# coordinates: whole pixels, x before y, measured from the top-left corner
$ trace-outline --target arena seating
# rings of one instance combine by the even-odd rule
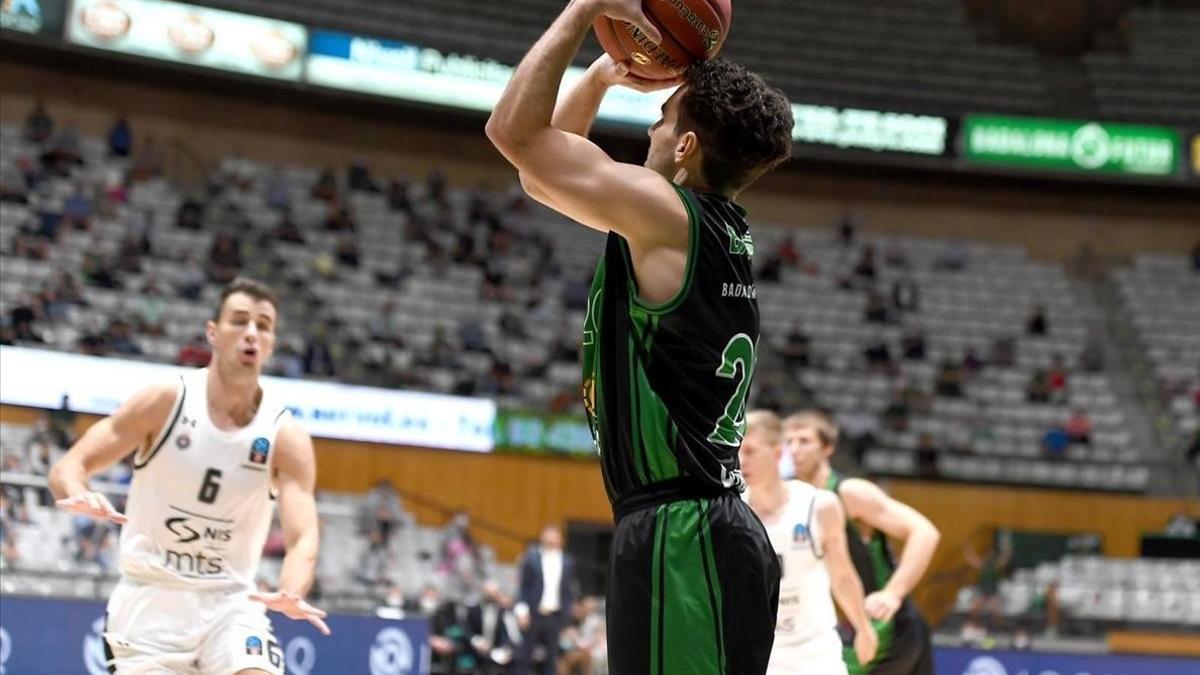
[[[1041,563],[1037,568],[1018,569],[1011,578],[1000,583],[1004,616],[1017,621],[1035,611],[1036,601],[1044,597],[1050,585],[1056,587],[1057,601],[1067,621],[1080,621],[1109,626],[1195,627],[1200,625],[1200,563],[1194,560],[1148,559],[1121,559],[1097,557],[1069,556],[1057,561]],[[966,612],[977,590],[970,587],[960,590],[955,610]]]
[[[1094,52],[1083,57],[1092,91],[1100,113],[1111,119],[1153,122],[1200,127],[1200,42],[1195,38],[1200,32],[1200,11],[1178,7],[1135,7],[1129,17],[1128,53]]]
[[[407,187],[410,210],[392,210],[384,193],[341,189],[358,228],[351,234],[328,231],[323,225],[332,206],[310,194],[320,172],[307,167],[276,167],[231,157],[211,176],[203,229],[179,229],[174,216],[186,196],[162,178],[133,183],[126,202],[108,216],[96,215],[90,233],[65,228],[43,262],[6,254],[0,305],[4,317],[62,270],[78,270],[86,254],[111,255],[129,232],[148,224],[153,253],[142,260],[140,273],[122,274],[122,291],[85,286],[86,307],[71,306],[64,320],[38,323],[49,347],[74,350],[80,338],[135,310],[145,285],[152,281],[169,296],[202,268],[215,234],[238,229],[247,274],[260,276],[284,289],[283,332],[275,368],[305,352],[306,342],[326,340],[333,352],[337,380],[492,396],[503,405],[544,410],[550,404],[578,411],[579,366],[573,350],[583,317],[580,299],[602,246],[602,237],[509,193],[448,189],[441,205],[425,181]],[[1075,372],[1099,306],[1078,295],[1060,267],[1031,261],[1021,248],[905,237],[862,237],[847,246],[828,226],[816,229],[755,226],[759,259],[770,260],[788,245],[798,249],[805,262],[781,266],[779,281],[759,280],[765,350],[753,398],[788,399],[788,390],[811,390],[810,401],[842,414],[874,415],[873,444],[862,459],[872,472],[906,475],[918,472],[918,446],[924,436],[940,451],[936,474],[961,479],[1139,491],[1147,486],[1146,449],[1133,446],[1107,372]],[[107,158],[101,141],[83,140],[84,163],[68,178],[47,176],[27,204],[1,203],[0,247],[11,252],[23,228],[35,228],[39,213],[57,213],[77,183],[90,187],[129,162]],[[933,396],[929,408],[910,412],[907,428],[895,430],[878,423],[890,401],[905,386],[932,394],[942,362],[960,363],[969,348],[986,360],[990,344],[1007,338],[1014,347],[1014,361],[1008,366],[987,365],[965,380],[961,396]],[[219,284],[205,282],[198,301],[172,297],[163,310],[166,334],[135,336],[144,358],[173,363],[181,345],[195,338],[210,315]],[[1061,461],[1042,457],[1041,438],[1074,410],[1084,411],[1094,427],[1090,444],[1072,444]],[[873,289],[885,294],[900,280],[915,282],[920,294],[919,312],[891,311],[883,324],[865,318],[865,302]],[[464,237],[487,251],[488,225],[470,215],[481,203],[496,213],[514,242],[505,254],[490,252],[481,260],[454,262]],[[1034,370],[1047,368],[1057,355],[1070,373],[1065,393],[1052,403],[1027,403],[1024,390]],[[282,215],[267,204],[271,185],[286,184],[291,214],[306,243],[277,242],[270,234]],[[814,359],[811,367],[789,370],[776,356],[794,325],[810,334]],[[21,157],[37,156],[40,150],[6,127],[0,165],[10,170]],[[900,339],[908,328],[921,329],[929,344],[924,359],[901,359]],[[1050,327],[1047,335],[1026,336],[1023,323],[1031,305],[1044,305]],[[403,347],[373,336],[372,323],[389,310],[399,328]],[[863,349],[874,342],[888,344],[894,367],[868,368]],[[357,268],[336,264],[330,253],[348,236],[362,254]],[[879,259],[873,281],[858,279],[853,269],[870,246]],[[498,361],[512,366],[513,386],[503,386],[494,373]],[[484,346],[464,344],[466,324],[477,324]],[[442,341],[453,354],[450,364],[430,357]],[[502,319],[519,314],[524,329],[517,335]],[[502,279],[488,294],[488,278]]]

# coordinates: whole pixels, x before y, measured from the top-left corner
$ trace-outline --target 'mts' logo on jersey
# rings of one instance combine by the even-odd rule
[[[249,463],[264,465],[267,463],[270,443],[266,437],[258,437],[252,443],[249,458]]]

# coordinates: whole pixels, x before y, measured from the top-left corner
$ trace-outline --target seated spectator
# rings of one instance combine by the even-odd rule
[[[1051,393],[1051,397],[1057,400],[1061,400],[1065,398],[1068,382],[1068,378],[1063,359],[1061,355],[1055,354],[1052,358],[1052,363],[1047,375],[1047,380]]]
[[[148,279],[143,286],[133,305],[133,314],[137,330],[141,333],[160,337],[166,333],[164,320],[165,304],[162,292],[154,279]]]
[[[110,321],[105,339],[108,351],[120,355],[130,355],[139,356],[143,354],[142,348],[134,341],[132,328],[130,324],[119,318],[115,318]]]
[[[35,102],[35,106],[26,119],[24,129],[24,136],[26,140],[36,144],[41,144],[49,140],[54,131],[55,123],[48,113],[43,100],[39,98]]]
[[[338,242],[335,251],[338,263],[346,267],[357,268],[360,264],[360,255],[358,246],[353,236],[343,236]]]
[[[282,214],[280,220],[273,233],[273,235],[278,241],[299,244],[304,244],[306,240],[299,226],[292,217],[290,210],[285,209]]]
[[[963,629],[963,637],[969,640],[977,640],[987,636],[989,632],[1001,629],[1004,621],[1003,600],[1000,590],[1000,583],[1007,569],[1012,553],[1010,538],[1001,538],[1001,545],[981,557],[968,542],[963,549],[964,557],[968,565],[978,572],[975,595],[968,610],[968,617]],[[980,622],[980,612],[987,612],[986,624]]]
[[[973,376],[981,370],[982,370],[985,364],[981,357],[978,354],[974,346],[970,346],[965,353],[962,362],[962,368],[964,372],[968,377]]]
[[[1065,428],[1060,425],[1055,425],[1047,430],[1042,439],[1042,447],[1044,455],[1047,459],[1062,459],[1071,442],[1070,438]]]
[[[1016,347],[1014,339],[1010,337],[998,337],[992,342],[987,361],[988,363],[996,367],[1002,367],[1009,368],[1014,366],[1016,361]]]
[[[1038,403],[1049,403],[1051,396],[1051,390],[1047,372],[1041,369],[1037,369],[1032,373],[1031,378],[1026,388],[1026,398],[1029,402]]]
[[[447,592],[453,595],[460,595],[469,590],[476,580],[481,578],[483,570],[482,551],[470,531],[470,517],[468,513],[461,511],[454,514],[443,530],[439,551],[438,573],[448,581]]]
[[[877,336],[870,341],[864,350],[864,356],[869,367],[878,371],[890,371],[893,367],[892,357],[888,346],[883,336]]]
[[[769,252],[765,257],[755,274],[755,278],[758,282],[765,283],[779,283],[782,278],[782,261],[776,252]]]
[[[910,410],[902,391],[893,391],[889,401],[882,413],[882,419],[885,426],[889,431],[898,432],[905,432],[909,427],[909,416]]]
[[[77,516],[73,519],[76,546],[74,558],[77,563],[90,564],[97,566],[102,571],[106,572],[112,568],[113,564],[112,526],[108,521],[98,520],[85,516]]]
[[[843,246],[848,247],[852,246],[857,240],[857,220],[852,213],[848,211],[844,211],[839,221],[837,230],[839,240]]]
[[[506,307],[502,312],[498,321],[498,326],[500,330],[507,339],[514,340],[527,340],[529,337],[526,327],[526,323],[517,313]]]
[[[107,356],[106,332],[102,324],[98,321],[95,323],[91,323],[84,325],[77,340],[76,348],[83,354],[94,356]]]
[[[310,193],[313,198],[332,203],[338,199],[338,189],[336,179],[332,169],[327,168],[322,170],[312,188]]]
[[[438,326],[434,328],[433,337],[429,350],[425,357],[421,360],[426,367],[458,369],[463,367],[457,357],[457,349],[451,343],[442,326]]]
[[[1083,444],[1091,444],[1092,424],[1090,419],[1082,409],[1076,408],[1067,422],[1065,428],[1067,434],[1071,442]]]
[[[393,298],[389,296],[383,305],[371,320],[370,331],[371,338],[385,343],[390,346],[402,348],[405,344],[404,337],[404,322],[402,313],[399,311]]]
[[[905,360],[922,361],[926,358],[926,339],[923,329],[919,326],[911,324],[906,327],[901,339],[901,350]]]
[[[812,364],[811,343],[810,336],[804,332],[801,325],[798,321],[793,326],[784,344],[780,350],[780,354],[788,366],[794,368],[803,368],[808,367]]]
[[[932,434],[928,433],[921,433],[916,450],[917,458],[917,469],[918,477],[927,479],[938,478],[940,474],[938,467],[938,458],[940,451]]]
[[[350,191],[355,191],[377,193],[381,191],[371,177],[369,168],[361,158],[356,158],[349,165],[347,169],[347,186]]]
[[[281,341],[272,359],[272,372],[278,376],[290,378],[299,378],[304,376],[305,372],[302,343],[296,338]]]
[[[28,203],[29,188],[25,178],[14,162],[2,162],[0,166],[0,202],[23,203]]]
[[[232,234],[225,232],[220,232],[215,235],[208,254],[207,271],[209,281],[218,284],[227,284],[236,277],[243,265],[240,241]]]
[[[204,335],[198,334],[189,341],[181,346],[176,357],[176,363],[181,366],[195,368],[207,367],[213,355]]]
[[[81,142],[78,130],[72,125],[67,125],[52,140],[49,145],[49,149],[42,153],[41,160],[47,171],[62,176],[69,176],[72,169],[82,164]]]
[[[964,372],[961,365],[945,359],[940,366],[936,381],[935,388],[937,395],[947,397],[960,398],[964,396],[963,386],[964,382]]]
[[[907,256],[898,239],[890,239],[884,253],[884,261],[886,265],[897,268],[906,269],[909,267],[909,261]]]
[[[890,316],[886,302],[882,294],[872,287],[868,292],[866,299],[864,317],[867,322],[874,323],[888,323],[890,320]]]
[[[493,355],[491,368],[487,375],[484,391],[488,393],[502,395],[510,395],[516,392],[516,384],[515,373],[507,360]]]
[[[893,307],[898,311],[916,312],[919,308],[919,288],[914,280],[909,277],[904,277],[893,282],[891,295]]]
[[[324,226],[327,231],[352,233],[357,229],[351,213],[348,207],[342,206],[330,205],[329,214],[325,222]]]
[[[125,116],[119,116],[115,121],[109,131],[107,139],[110,155],[113,157],[128,157],[131,151],[133,144],[133,133],[128,121]]]
[[[63,204],[62,223],[65,226],[75,230],[90,230],[93,212],[92,202],[81,184],[77,184],[70,196],[65,199]]]
[[[119,271],[132,274],[137,274],[141,273],[144,242],[135,232],[127,232],[120,242],[115,260],[115,266]]]
[[[605,623],[598,609],[598,600],[592,596],[584,596],[572,606],[568,625],[562,635],[562,654],[559,661],[558,675],[593,675],[597,664],[604,663],[607,657]]]
[[[966,268],[968,261],[968,254],[967,249],[964,243],[958,240],[949,240],[935,258],[933,266],[935,270],[948,271],[960,271]]]
[[[411,214],[412,212],[412,204],[408,195],[409,186],[406,178],[402,176],[396,176],[390,182],[387,191],[387,199],[389,207],[392,211],[396,211]]]
[[[479,602],[469,605],[467,609],[468,642],[474,653],[479,672],[487,675],[503,672],[511,662],[515,653],[515,647],[521,640],[520,629],[512,609],[512,600],[502,592],[498,583],[493,580],[487,580],[481,586],[481,596]],[[592,675],[589,670],[585,675]]]
[[[867,281],[875,281],[877,269],[876,260],[876,251],[873,244],[867,244],[863,248],[858,261],[854,269],[855,275]]]
[[[204,224],[205,208],[205,203],[193,196],[188,196],[181,203],[176,212],[176,226],[181,229],[192,230],[194,231],[203,229]]]
[[[336,376],[337,370],[333,353],[328,340],[328,329],[323,326],[317,326],[309,337],[305,350],[304,359],[305,373],[311,376],[330,377]]]
[[[1099,338],[1093,332],[1089,331],[1083,348],[1080,353],[1078,366],[1080,370],[1086,373],[1097,373],[1103,371],[1105,362],[1104,357],[1103,348]]]
[[[385,478],[377,481],[364,497],[359,515],[359,531],[366,536],[371,550],[376,551],[386,550],[390,547],[392,535],[398,530],[411,522],[411,518],[403,507],[399,494],[391,481]]]
[[[459,330],[459,339],[462,349],[467,352],[486,353],[490,353],[487,337],[481,324],[478,320],[471,318],[467,318],[460,323]]]
[[[1045,336],[1048,332],[1048,323],[1044,307],[1038,303],[1031,306],[1026,322],[1026,331],[1028,335],[1035,336]]]
[[[776,250],[777,255],[781,262],[790,266],[799,268],[802,266],[803,260],[799,250],[792,235],[788,235],[780,243]]]
[[[41,343],[45,341],[34,328],[35,322],[41,319],[43,314],[43,307],[36,297],[26,296],[10,313],[10,325],[16,341],[25,342]]]
[[[165,161],[163,153],[154,136],[147,136],[144,142],[139,143],[130,170],[130,178],[132,182],[141,182],[161,177]]]
[[[291,192],[286,173],[278,166],[273,166],[265,180],[264,189],[264,200],[269,208],[282,212],[289,212],[291,204]]]
[[[48,321],[56,323],[66,320],[71,304],[63,300],[54,284],[48,282],[43,284],[42,290],[36,299],[41,306],[44,318]]]

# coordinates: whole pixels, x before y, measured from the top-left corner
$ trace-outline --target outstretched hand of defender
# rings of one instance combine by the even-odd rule
[[[78,493],[70,497],[57,500],[55,505],[60,509],[72,514],[85,516],[99,520],[107,520],[119,525],[125,524],[128,520],[126,516],[118,511],[104,495],[98,492],[87,491]]]
[[[605,86],[624,86],[643,93],[647,93],[678,86],[684,82],[685,78],[681,76],[665,80],[654,80],[641,77],[630,72],[629,63],[625,61],[616,62],[606,52],[596,59],[590,68]]]
[[[601,13],[614,19],[628,22],[643,32],[653,43],[661,43],[662,36],[659,30],[648,18],[644,13],[642,7],[642,0],[584,0],[589,2]]]
[[[886,590],[880,590],[867,595],[864,601],[864,607],[868,617],[881,621],[890,621],[900,607],[902,599],[891,592]]]
[[[249,595],[250,600],[263,603],[269,609],[283,614],[292,620],[306,620],[314,626],[324,635],[330,635],[331,631],[323,619],[327,616],[326,612],[311,605],[298,596],[290,593],[280,591],[267,593],[254,592]]]

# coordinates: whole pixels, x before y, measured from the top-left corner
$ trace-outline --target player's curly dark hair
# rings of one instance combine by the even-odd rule
[[[793,119],[790,103],[781,91],[768,85],[761,76],[728,59],[714,58],[691,65],[686,72],[686,88],[680,102],[676,132],[693,131],[698,136],[703,156],[702,173],[710,189],[720,192],[730,189],[739,190],[789,157],[791,152]]]

